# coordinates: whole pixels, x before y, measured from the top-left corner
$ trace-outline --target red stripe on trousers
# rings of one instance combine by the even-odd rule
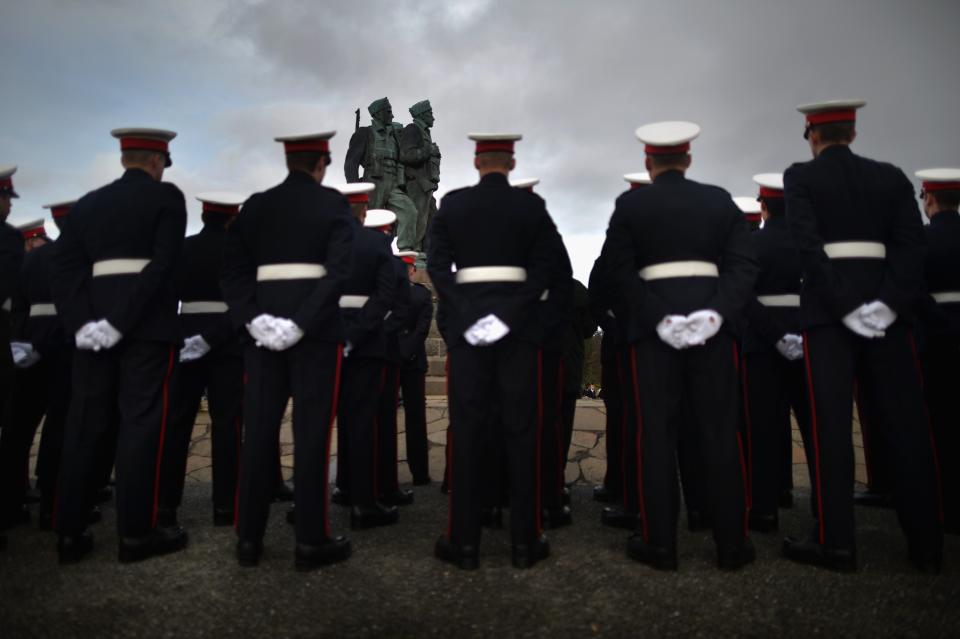
[[[637,477],[638,499],[644,543],[649,543],[649,532],[645,504],[643,485],[642,441],[643,425],[636,360],[636,351],[635,346],[630,346],[632,382],[632,387],[635,405],[637,433],[636,438]]]
[[[938,511],[940,524],[943,523],[944,516],[942,492],[942,483],[938,447],[937,447],[929,411],[925,397],[923,396],[924,382],[923,374],[914,337],[911,331],[908,336],[914,363],[916,368],[921,389],[921,397],[923,404],[928,430],[928,434],[932,452],[937,483]]]
[[[747,500],[746,504],[748,508],[752,508],[752,496],[753,472],[752,417],[750,409],[750,399],[747,364],[745,356],[742,361],[741,373],[744,417],[747,429],[746,435],[747,439],[747,450],[745,484],[745,488],[747,491]],[[741,446],[741,456],[743,456],[742,443],[738,435],[738,442]]]
[[[174,366],[174,348],[170,347],[169,360],[167,371],[164,377],[162,388],[162,404],[161,423],[155,469],[154,493],[153,498],[152,521],[151,525],[154,529],[157,524],[161,466],[169,406],[169,382]]]
[[[331,532],[329,518],[329,464],[333,425],[337,412],[343,355],[343,346],[338,343],[336,358],[333,392],[331,400],[331,411],[327,431],[327,440],[323,462],[323,471],[322,476],[323,486],[322,493],[324,529],[327,537],[331,538]]]
[[[811,427],[816,467],[815,471],[818,524],[818,538],[821,545],[825,544],[825,526],[824,522],[825,516],[823,508],[820,451],[818,432],[818,422],[812,374],[812,368],[808,332],[802,334],[803,339],[804,357],[808,386],[808,391],[810,403]]]

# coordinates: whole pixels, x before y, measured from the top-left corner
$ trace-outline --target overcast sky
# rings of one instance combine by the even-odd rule
[[[5,0],[0,25],[0,164],[19,164],[12,223],[38,216],[44,203],[79,196],[119,175],[119,151],[108,131],[121,126],[156,126],[180,132],[172,147],[174,165],[165,175],[189,197],[191,232],[200,227],[196,193],[209,190],[258,191],[277,183],[284,175],[282,151],[273,136],[337,128],[327,183],[343,182],[342,163],[358,106],[368,124],[367,104],[388,95],[399,121],[409,123],[408,106],[431,98],[437,120],[433,135],[443,154],[440,193],[476,181],[468,130],[520,131],[515,177],[535,177],[571,253],[577,277],[585,278],[599,249],[615,197],[626,187],[621,174],[643,169],[642,148],[632,134],[637,125],[664,119],[692,119],[704,129],[694,146],[691,178],[722,185],[734,195],[753,195],[752,174],[782,170],[792,162],[809,158],[795,104],[833,98],[862,98],[869,102],[860,115],[857,152],[899,164],[909,174],[923,167],[960,165],[960,85],[958,81],[960,2],[953,0],[640,0],[580,2],[557,0],[447,0],[347,2],[220,0],[154,2]]]

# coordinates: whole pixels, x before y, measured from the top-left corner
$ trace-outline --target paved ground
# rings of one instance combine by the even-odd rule
[[[905,560],[902,540],[892,511],[860,508],[857,513],[861,570],[853,575],[841,575],[791,564],[778,558],[780,535],[755,535],[759,562],[734,575],[716,570],[709,535],[680,532],[680,573],[664,575],[632,562],[624,556],[625,533],[598,525],[600,505],[591,501],[585,480],[574,486],[575,526],[551,532],[553,556],[530,571],[516,571],[510,566],[508,534],[504,531],[485,532],[480,571],[462,573],[432,559],[432,544],[445,524],[445,499],[434,485],[416,489],[416,504],[404,509],[399,526],[349,534],[344,511],[335,507],[334,530],[351,535],[355,556],[347,563],[305,575],[292,571],[293,531],[283,522],[284,505],[274,507],[266,539],[266,556],[258,569],[240,569],[233,560],[233,531],[209,526],[209,484],[202,478],[204,466],[197,460],[180,517],[191,532],[191,545],[181,554],[125,567],[116,562],[113,507],[105,508],[105,521],[95,528],[97,548],[84,564],[60,568],[56,565],[53,535],[25,527],[10,532],[10,549],[0,556],[0,637],[200,637],[213,636],[307,637],[324,636],[446,637],[689,636],[841,636],[956,637],[960,631],[960,537],[947,538],[945,574],[934,578],[915,574]],[[799,534],[810,524],[804,488],[800,505],[782,513],[782,530]],[[577,468],[588,479],[593,471],[581,460]]]

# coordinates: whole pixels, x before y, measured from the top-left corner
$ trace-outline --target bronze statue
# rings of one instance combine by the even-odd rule
[[[438,147],[432,140],[430,131],[435,121],[431,105],[428,99],[414,104],[409,110],[414,121],[405,127],[401,136],[400,159],[405,169],[406,193],[417,208],[416,237],[415,250],[421,253],[421,259],[425,252],[424,242],[428,226],[436,207],[435,193],[439,184],[441,154]]]

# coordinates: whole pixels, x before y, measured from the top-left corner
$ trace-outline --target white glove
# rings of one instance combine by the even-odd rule
[[[510,332],[510,328],[504,323],[494,314],[490,314],[480,319],[465,331],[463,335],[466,340],[470,345],[477,346],[481,346],[492,345],[504,337]]]
[[[274,327],[278,337],[276,341],[274,350],[280,351],[285,350],[293,346],[303,338],[304,332],[292,320],[284,318],[275,318],[274,323]]]
[[[31,343],[23,342],[10,342],[11,352],[15,367],[23,369],[28,368],[36,363],[41,357],[39,353],[34,350]]]
[[[708,340],[718,333],[723,323],[723,319],[716,311],[710,310],[699,310],[687,316],[687,325],[684,334],[685,342],[687,346],[692,346],[703,345]]]
[[[862,316],[862,312],[865,305],[859,307],[847,315],[842,320],[843,324],[850,330],[856,334],[868,339],[881,338],[885,336],[884,330],[878,330],[866,324]]]
[[[802,358],[804,354],[803,345],[803,340],[802,336],[794,334],[785,334],[776,344],[777,349],[783,357],[790,361],[794,361]]]
[[[99,334],[96,322],[88,322],[79,329],[75,335],[75,342],[78,350],[89,350],[98,351],[102,348],[99,339]]]
[[[897,313],[880,300],[876,300],[860,307],[859,312],[863,323],[875,330],[884,331],[892,325],[897,320]]]
[[[657,333],[661,340],[673,348],[679,350],[687,347],[684,337],[688,321],[686,317],[681,315],[668,315],[663,318],[656,328]]]
[[[342,352],[343,357],[345,358],[349,357],[349,355],[353,348],[353,343],[347,340],[344,345]]]
[[[105,319],[102,319],[96,323],[96,338],[103,349],[109,349],[115,346],[122,338],[122,334]]]
[[[271,350],[277,350],[270,346],[274,344],[277,337],[274,327],[274,322],[277,318],[268,314],[261,314],[246,325],[248,332],[255,341],[256,346],[271,348]]]
[[[198,360],[208,353],[212,348],[200,334],[186,338],[184,341],[184,345],[180,352],[179,358],[181,362],[188,362]]]

